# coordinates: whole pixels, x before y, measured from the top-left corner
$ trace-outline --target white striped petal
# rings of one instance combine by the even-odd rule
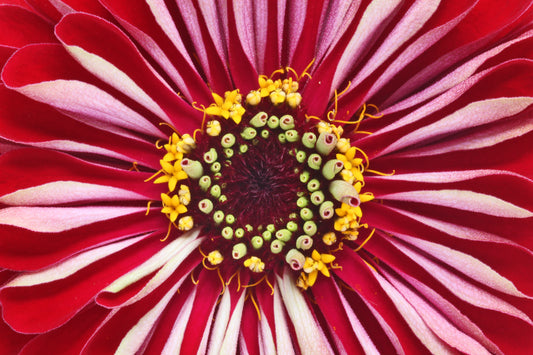
[[[422,127],[414,131],[403,136],[383,150],[380,154],[386,154],[422,142],[427,141],[428,139],[470,128],[497,121],[503,118],[512,116],[521,112],[533,103],[533,97],[515,97],[511,98],[504,98],[488,99],[483,101],[473,102],[436,122]]]
[[[332,82],[330,95],[332,95],[335,89],[340,87],[340,85],[345,79],[350,70],[352,70],[354,65],[354,58],[358,58],[363,53],[365,53],[365,47],[371,42],[373,38],[381,33],[384,29],[388,19],[390,22],[391,15],[402,2],[399,0],[375,0],[370,2],[365,11],[352,38],[346,47],[338,63]]]
[[[221,345],[222,345],[230,317],[231,305],[231,299],[230,292],[226,290],[220,299],[220,300],[216,314],[216,318],[214,322],[213,329],[210,335],[208,350],[207,355],[216,355],[220,354]]]
[[[481,283],[500,292],[519,297],[528,297],[517,289],[511,281],[502,276],[488,265],[469,255],[442,245],[404,235],[397,234],[395,235],[415,246],[439,260],[451,266],[460,272]]]
[[[335,285],[336,289],[342,304],[350,323],[359,343],[364,350],[365,354],[374,355],[379,355],[379,352],[363,325],[342,293],[336,283]]]
[[[438,337],[451,346],[466,354],[487,355],[491,353],[475,340],[458,329],[445,318],[434,308],[423,299],[410,290],[410,289],[394,278],[386,271],[386,270],[382,270],[389,281],[415,309],[424,322]]]
[[[319,355],[334,354],[327,340],[323,331],[311,312],[301,291],[296,285],[294,280],[289,273],[285,273],[282,278],[278,276],[277,277],[284,303],[295,330],[300,350],[305,355],[310,355],[314,354]]]
[[[274,292],[274,300],[273,304],[275,325],[276,345],[277,351],[281,354],[294,355],[295,353],[292,343],[292,341],[283,308],[283,301],[281,296],[277,285],[275,285]]]
[[[125,355],[134,354],[140,351],[147,338],[151,336],[154,327],[157,321],[176,292],[180,285],[176,284],[167,292],[155,306],[142,317],[140,319],[128,332],[124,337],[118,347],[115,353],[117,355]]]
[[[260,309],[259,332],[258,336],[260,352],[261,355],[274,355],[277,353],[271,328],[266,318],[266,316],[261,307],[259,305]]]
[[[70,45],[64,45],[67,51],[86,69],[101,80],[115,88],[143,106],[165,121],[170,122],[170,119],[157,103],[132,80],[129,76],[114,65],[101,57],[91,53],[78,46]],[[150,67],[149,68],[157,78],[161,77]],[[162,84],[167,85],[163,80],[160,80]],[[77,97],[84,95],[76,95]]]
[[[413,332],[428,349],[432,354],[453,354],[450,348],[431,331],[416,311],[398,291],[391,284],[375,271],[372,271],[375,277],[385,292],[394,304]]]
[[[409,181],[431,183],[443,183],[456,182],[468,180],[481,177],[501,175],[511,176],[521,178],[533,182],[533,180],[527,178],[521,175],[509,171],[490,169],[478,169],[474,170],[462,170],[450,171],[428,172],[419,173],[397,174],[386,176],[374,176],[370,178],[373,180],[382,180]]]
[[[93,85],[81,81],[60,79],[56,80],[30,84],[14,89],[28,97],[55,107],[63,111],[71,117],[88,125],[128,137],[132,136],[120,128],[124,128],[159,137],[166,137],[153,124],[109,94]],[[121,72],[114,67],[106,72],[110,77],[115,76],[117,81],[124,81],[124,86],[128,88],[125,92],[130,91],[135,93],[135,88],[142,90]],[[100,58],[95,56],[94,61],[102,61],[102,70],[111,65]],[[84,53],[89,54],[77,46],[76,49],[72,49],[73,53],[79,53],[80,57]],[[98,67],[99,63],[92,63],[93,66]],[[159,114],[165,115],[159,110]]]
[[[442,206],[500,217],[511,218],[528,218],[533,216],[533,213],[525,209],[493,196],[488,195],[471,191],[445,189],[443,190],[421,190],[402,192],[383,195],[378,197],[382,199],[408,201]]]
[[[129,200],[146,200],[146,197],[137,193],[116,187],[73,181],[55,181],[37,186],[21,189],[0,197],[0,202],[9,205],[23,205],[27,206],[42,205],[50,205],[81,201],[94,200],[106,201]]]
[[[145,208],[129,207],[114,207],[100,206],[98,207],[10,207],[0,210],[0,224],[10,225],[27,229],[32,231],[54,233],[61,232],[97,222],[111,219],[147,210]]]
[[[190,318],[196,295],[196,288],[194,288],[188,296],[187,300],[184,303],[169,335],[162,351],[162,355],[172,355],[179,354],[185,331],[189,318]]]
[[[25,273],[18,276],[6,284],[4,287],[21,287],[32,286],[51,282],[63,279],[72,275],[91,264],[108,256],[124,249],[142,240],[147,235],[143,235],[138,237],[128,239],[103,246],[87,251],[81,253],[49,267],[41,271]]]
[[[533,324],[530,318],[523,312],[507,302],[489,293],[459,277],[449,271],[409,248],[402,245],[396,241],[389,239],[397,248],[423,268],[445,287],[459,298],[475,306],[499,312],[521,319],[531,325]]]
[[[434,13],[439,5],[440,0],[417,0],[409,9],[391,32],[362,69],[357,72],[357,76],[351,81],[352,88],[354,88],[374,71],[383,63],[400,47],[417,32],[418,32]]]
[[[242,293],[234,309],[229,322],[226,329],[225,336],[220,349],[220,354],[231,354],[236,353],[237,345],[239,338],[243,308],[244,304],[245,296],[245,292]]]
[[[151,292],[167,278],[171,275],[171,271],[175,270],[181,263],[199,244],[201,239],[197,239],[199,231],[195,230],[184,234],[167,244],[159,251],[147,260],[111,283],[101,292],[117,293],[155,271],[162,268],[148,283],[140,294],[145,295]],[[139,296],[135,301],[141,298]]]

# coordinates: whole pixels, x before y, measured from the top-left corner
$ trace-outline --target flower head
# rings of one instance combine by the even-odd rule
[[[533,10],[529,1],[509,1],[504,7],[490,1],[394,1],[286,2],[132,1],[128,6],[116,1],[2,1],[0,7],[0,262],[0,353],[7,353],[181,353],[319,353],[410,353],[526,354],[532,347],[531,229],[533,225],[532,117],[533,113],[532,62]]]

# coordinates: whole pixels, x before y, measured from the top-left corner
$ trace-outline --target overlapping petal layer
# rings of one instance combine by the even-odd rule
[[[351,353],[416,354],[420,353],[525,354],[533,347],[533,280],[529,269],[533,262],[533,51],[533,7],[530,1],[512,0],[501,6],[492,1],[228,1],[14,0],[0,2],[0,62],[2,66],[0,101],[0,353],[40,354],[44,348],[57,353],[259,353],[306,354]],[[331,278],[321,278],[305,292],[297,287],[291,273],[269,274],[266,281],[249,288],[249,280],[205,268],[200,248],[206,237],[197,229],[164,241],[169,225],[160,205],[147,203],[158,200],[162,189],[145,181],[160,168],[161,152],[155,147],[175,129],[189,134],[202,125],[202,113],[194,108],[210,105],[213,93],[239,88],[243,94],[256,87],[257,76],[288,66],[300,73],[312,62],[302,91],[302,108],[307,114],[324,118],[332,109],[337,121],[355,121],[364,103],[377,105],[383,117],[364,119],[355,131],[350,123],[343,125],[353,144],[367,152],[373,173],[364,180],[375,199],[364,204],[365,231],[357,242],[362,248],[338,250]]]

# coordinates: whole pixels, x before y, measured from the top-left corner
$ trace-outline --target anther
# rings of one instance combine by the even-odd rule
[[[336,241],[337,240],[336,236],[334,232],[327,232],[329,233],[325,233],[322,238],[323,243],[329,246],[333,245]]]
[[[207,260],[211,263],[210,264],[214,266],[218,265],[223,262],[223,257],[221,253],[217,250],[213,250],[215,251],[211,251],[207,256]]]
[[[221,130],[221,126],[219,121],[215,120],[210,120],[212,121],[207,122],[206,129],[206,133],[210,136],[217,136],[220,134]]]

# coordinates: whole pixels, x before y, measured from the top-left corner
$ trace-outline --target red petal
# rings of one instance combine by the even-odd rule
[[[57,43],[52,26],[37,15],[23,8],[16,6],[9,6],[0,6],[0,27],[2,30],[0,33],[0,44],[3,45],[19,48],[25,45],[33,43]]]

